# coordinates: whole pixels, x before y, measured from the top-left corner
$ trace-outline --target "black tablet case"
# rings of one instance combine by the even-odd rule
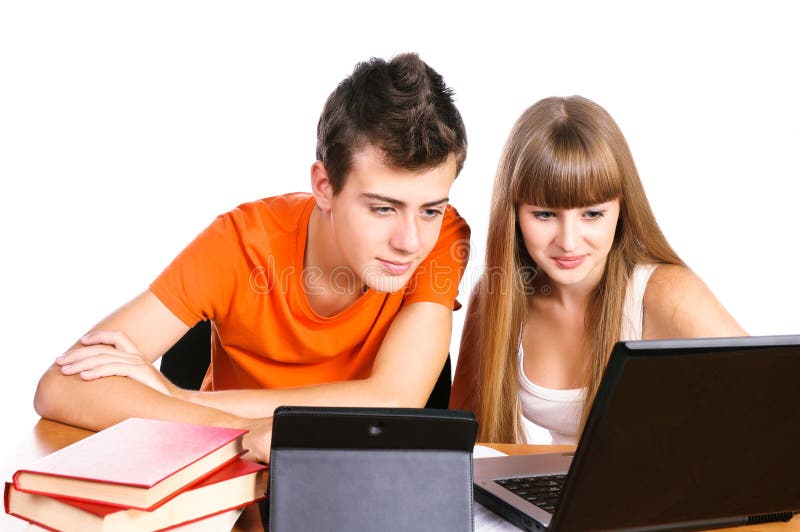
[[[269,530],[273,532],[348,531],[416,532],[422,530],[451,531],[473,531],[473,495],[472,452],[478,426],[472,413],[451,410],[311,407],[279,407],[274,418],[269,480]]]

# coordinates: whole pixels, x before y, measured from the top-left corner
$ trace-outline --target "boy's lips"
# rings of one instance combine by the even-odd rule
[[[388,273],[395,275],[401,275],[405,273],[410,269],[413,264],[413,261],[404,262],[400,262],[390,261],[382,259],[378,259],[378,261],[381,265]]]

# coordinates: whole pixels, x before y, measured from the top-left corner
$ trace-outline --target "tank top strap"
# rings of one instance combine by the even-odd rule
[[[637,340],[642,340],[643,306],[643,300],[647,285],[652,274],[658,266],[657,264],[640,264],[635,267],[627,288],[622,312],[621,321],[620,340],[624,341]]]

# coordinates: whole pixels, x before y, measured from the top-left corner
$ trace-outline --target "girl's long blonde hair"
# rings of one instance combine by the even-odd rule
[[[601,282],[591,295],[586,314],[587,346],[590,358],[586,399],[580,426],[584,423],[614,343],[619,339],[622,309],[627,285],[635,265],[648,263],[684,265],[659,228],[646,197],[628,146],[618,126],[608,113],[596,103],[579,96],[543,99],[526,110],[514,125],[501,156],[494,185],[488,231],[485,271],[478,288],[478,355],[475,412],[479,422],[478,441],[505,442],[525,442],[525,436],[520,421],[518,354],[521,329],[535,286],[536,267],[526,250],[517,221],[517,208],[521,203],[553,208],[577,208],[619,199],[620,213],[615,235]]]

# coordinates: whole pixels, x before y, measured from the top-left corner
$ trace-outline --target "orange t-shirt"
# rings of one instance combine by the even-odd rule
[[[301,275],[309,220],[315,202],[309,194],[295,193],[250,202],[220,216],[179,254],[151,285],[150,290],[178,317],[190,327],[204,319],[212,320],[212,362],[203,385],[203,390],[278,388],[364,378],[368,376],[383,339],[394,318],[404,304],[423,301],[435,302],[457,309],[456,295],[469,253],[469,227],[452,207],[447,207],[436,246],[414,273],[405,287],[394,293],[380,293],[370,289],[348,308],[333,317],[322,317],[312,310],[304,292]]]

